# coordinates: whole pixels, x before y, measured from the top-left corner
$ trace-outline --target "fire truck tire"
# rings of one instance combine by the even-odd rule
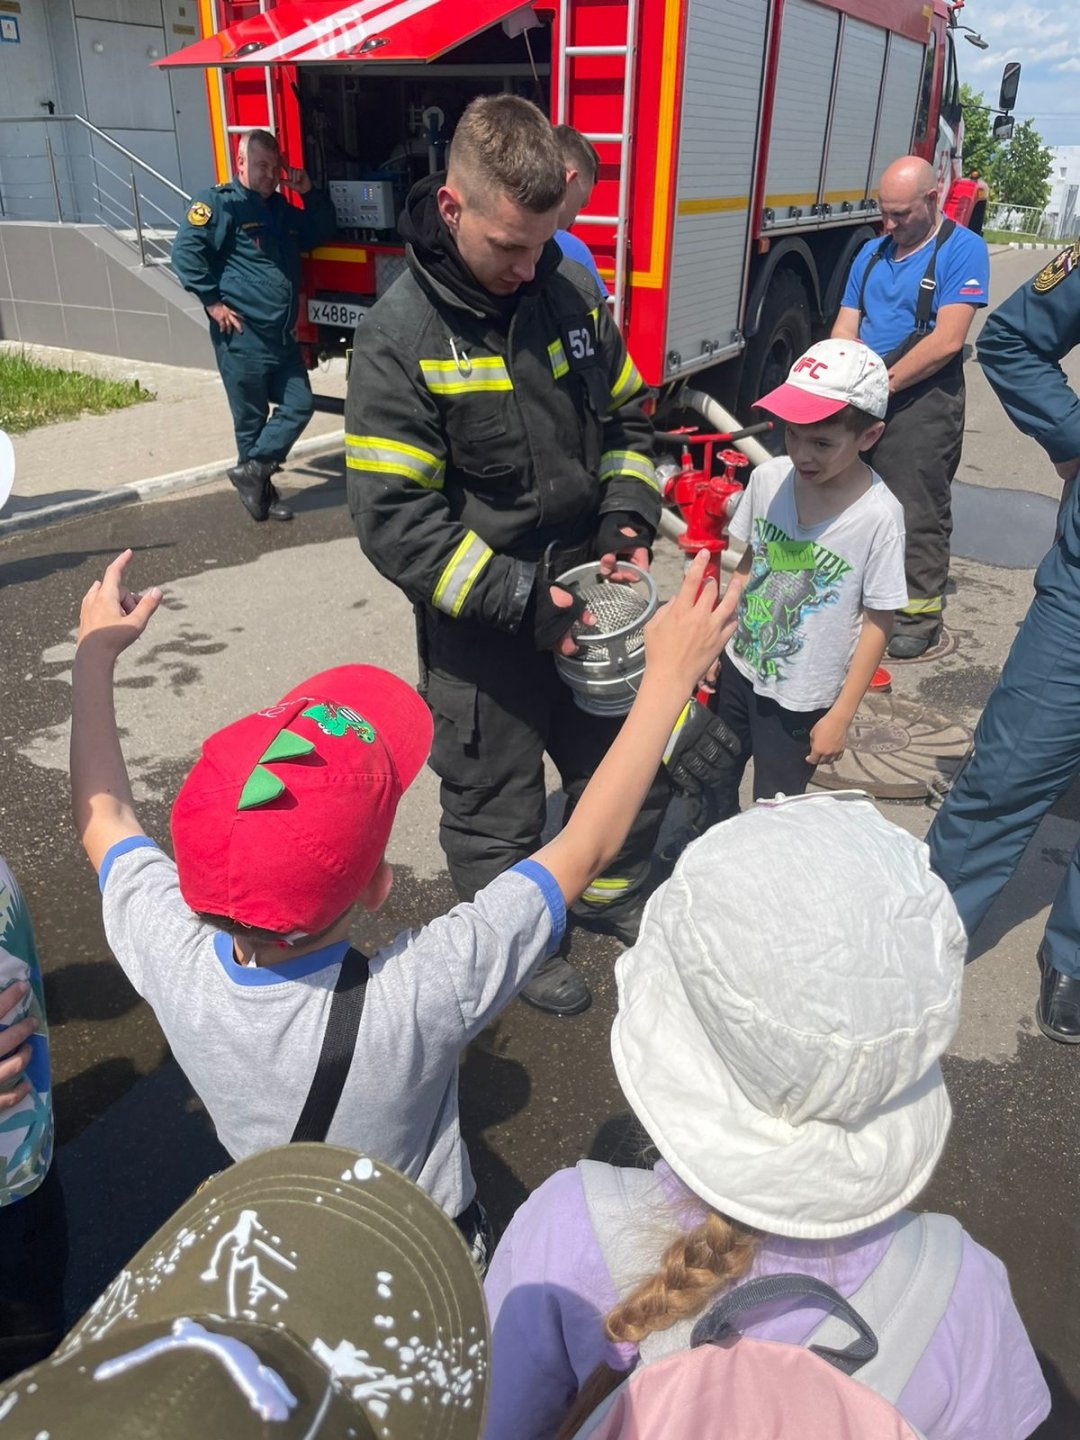
[[[783,382],[795,360],[808,349],[811,343],[811,325],[810,304],[805,286],[797,274],[789,269],[779,269],[769,284],[758,330],[748,343],[741,378],[737,413],[744,424],[752,422],[751,408],[755,400]],[[767,447],[780,454],[783,447],[783,429],[778,426],[771,434],[762,438]]]

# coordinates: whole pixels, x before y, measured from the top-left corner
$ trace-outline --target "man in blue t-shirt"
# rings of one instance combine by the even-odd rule
[[[587,204],[597,179],[599,164],[599,156],[590,141],[570,125],[559,125],[554,128],[555,137],[566,169],[566,192],[559,216],[559,227],[555,233],[554,238],[565,256],[585,266],[594,276],[601,296],[606,299],[609,292],[599,273],[594,257],[585,242],[571,233],[569,227],[575,223],[580,212]]]
[[[868,459],[904,506],[908,605],[898,612],[888,654],[910,660],[924,654],[939,638],[948,575],[951,528],[951,484],[961,456],[965,402],[963,347],[976,310],[988,304],[989,258],[984,240],[940,215],[933,167],[916,156],[904,156],[886,169],[879,184],[879,206],[887,236],[868,241],[854,258],[832,337],[858,338],[884,357],[889,370],[891,396],[884,435]]]

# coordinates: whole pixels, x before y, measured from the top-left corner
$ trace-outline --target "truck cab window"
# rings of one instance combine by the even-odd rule
[[[931,30],[924,58],[918,110],[916,118],[914,141],[917,146],[926,139],[934,82],[938,37],[936,31]]]

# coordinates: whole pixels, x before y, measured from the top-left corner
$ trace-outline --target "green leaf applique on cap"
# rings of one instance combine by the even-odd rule
[[[262,764],[295,758],[312,753],[315,749],[314,742],[286,729],[279,732],[260,758]]]
[[[321,704],[316,704],[301,712],[303,716],[311,718],[325,734],[338,738],[345,736],[350,731],[365,743],[373,744],[377,735],[373,726],[349,707],[336,705],[332,701]]]
[[[285,782],[261,765],[257,765],[245,783],[237,805],[237,810],[245,810],[258,807],[278,797],[285,789]]]
[[[285,728],[279,732],[267,748],[245,783],[237,805],[238,810],[256,808],[275,799],[286,790],[285,782],[264,767],[266,763],[299,758],[315,751],[315,743]]]

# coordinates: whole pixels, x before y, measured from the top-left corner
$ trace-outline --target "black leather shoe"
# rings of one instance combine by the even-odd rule
[[[591,1005],[591,994],[584,978],[563,956],[557,954],[544,962],[534,974],[528,985],[520,993],[520,998],[531,1006],[546,1013],[564,1017],[578,1015]]]
[[[281,498],[272,481],[268,486],[270,501],[268,513],[270,518],[277,521],[291,521],[294,517],[294,512]]]
[[[1035,1012],[1036,1023],[1043,1034],[1056,1041],[1069,1044],[1080,1044],[1080,980],[1064,974],[1051,966],[1040,951],[1038,957],[1041,974],[1040,993]]]
[[[916,659],[925,654],[938,640],[940,633],[939,629],[926,634],[912,634],[901,631],[893,635],[887,647],[887,654],[894,659]]]
[[[237,491],[242,502],[254,520],[264,522],[270,513],[270,483],[271,466],[265,462],[249,459],[226,471],[227,476]]]

